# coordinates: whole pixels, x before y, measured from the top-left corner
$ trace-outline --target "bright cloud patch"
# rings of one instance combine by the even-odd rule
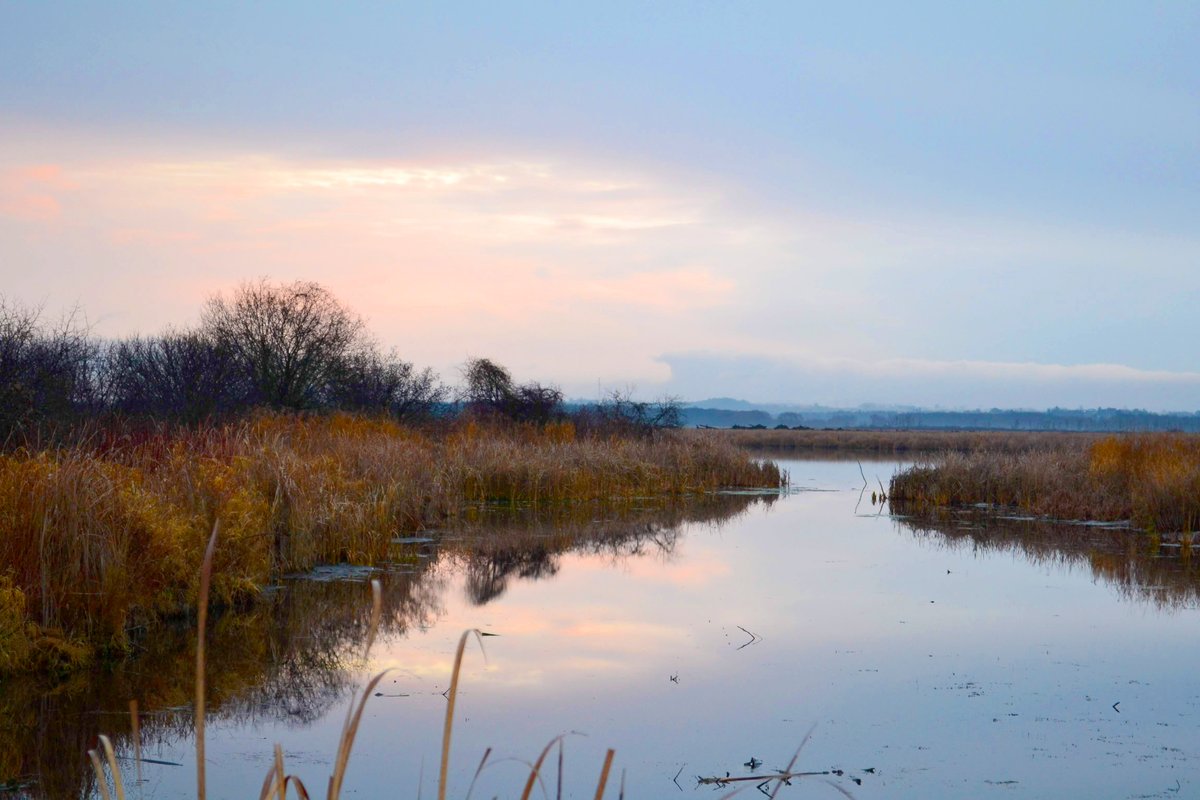
[[[0,212],[27,221],[55,217],[55,232],[25,231],[30,251],[54,266],[54,274],[28,273],[9,284],[16,296],[46,297],[65,294],[63,305],[79,302],[100,321],[100,332],[116,334],[152,330],[193,319],[205,296],[252,277],[319,280],[366,317],[383,342],[397,345],[407,357],[449,372],[468,355],[489,355],[532,377],[588,387],[599,381],[658,382],[665,374],[653,356],[664,344],[680,346],[699,333],[697,312],[729,304],[738,285],[719,265],[725,225],[714,209],[714,197],[694,188],[682,192],[647,178],[559,164],[516,160],[474,163],[326,162],[248,156],[185,160],[125,155],[49,168],[16,165],[0,173]],[[69,189],[72,203],[65,207],[58,196]]]

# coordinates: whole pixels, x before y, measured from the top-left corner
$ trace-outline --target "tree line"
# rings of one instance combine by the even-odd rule
[[[187,424],[239,415],[258,408],[297,412],[340,410],[389,415],[404,422],[464,414],[539,424],[566,417],[561,389],[547,384],[515,382],[507,369],[486,358],[472,358],[464,365],[462,386],[452,391],[431,368],[420,369],[372,339],[363,320],[317,283],[300,281],[280,285],[261,280],[243,284],[230,294],[210,297],[195,329],[170,329],[157,335],[108,340],[93,337],[77,311],[47,324],[40,309],[24,307],[0,298],[0,434],[6,442],[59,425],[106,417],[136,418]],[[636,402],[627,393],[613,392],[601,402],[576,409],[570,417],[581,426],[642,432],[680,424],[678,401]]]

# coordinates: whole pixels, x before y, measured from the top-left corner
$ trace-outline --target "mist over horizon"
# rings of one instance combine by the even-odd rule
[[[1175,373],[1140,371],[1113,365],[1083,365],[1075,366],[973,362],[945,363],[900,359],[885,362],[825,361],[813,362],[703,354],[683,354],[664,357],[672,372],[666,393],[690,399],[733,397],[761,405],[817,405],[835,408],[875,407],[956,410],[1083,408],[1117,408],[1167,412],[1191,412],[1200,409],[1200,373]]]

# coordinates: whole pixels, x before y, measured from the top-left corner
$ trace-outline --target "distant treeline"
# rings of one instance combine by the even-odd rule
[[[677,402],[644,403],[617,392],[596,403],[567,409],[560,388],[533,382],[519,385],[505,368],[483,357],[466,362],[461,386],[452,390],[430,369],[419,369],[392,350],[383,350],[369,334],[363,321],[316,283],[273,284],[262,280],[242,285],[228,296],[216,295],[206,302],[199,325],[192,329],[170,329],[156,335],[110,340],[93,336],[77,312],[48,323],[40,309],[24,307],[0,297],[0,445],[10,447],[63,434],[100,421],[133,420],[187,424],[238,417],[258,408],[295,412],[347,411],[386,415],[408,423],[465,414],[536,424],[569,419],[585,433],[590,427],[643,433],[682,424]]]
[[[775,414],[762,410],[740,410],[685,407],[682,411],[682,424],[693,427],[836,428],[927,430],[1005,430],[1091,432],[1166,432],[1171,431],[1200,432],[1200,413],[1155,413],[1146,411],[1108,408],[1088,409],[1069,409],[1055,408],[1044,411],[1011,410],[965,411],[916,410],[882,411],[821,409],[810,412],[784,412]]]

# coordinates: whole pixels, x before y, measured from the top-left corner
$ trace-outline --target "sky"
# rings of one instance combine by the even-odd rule
[[[1194,3],[676,3],[28,3],[0,2],[0,296],[56,316],[77,305],[99,336],[121,336],[195,324],[205,299],[257,278],[318,281],[365,318],[381,344],[455,382],[467,357],[492,357],[520,379],[554,383],[576,398],[619,387],[643,396],[736,397],[759,402],[920,405],[951,408],[1108,406],[1200,410],[1196,309],[1200,288],[1200,7]]]

